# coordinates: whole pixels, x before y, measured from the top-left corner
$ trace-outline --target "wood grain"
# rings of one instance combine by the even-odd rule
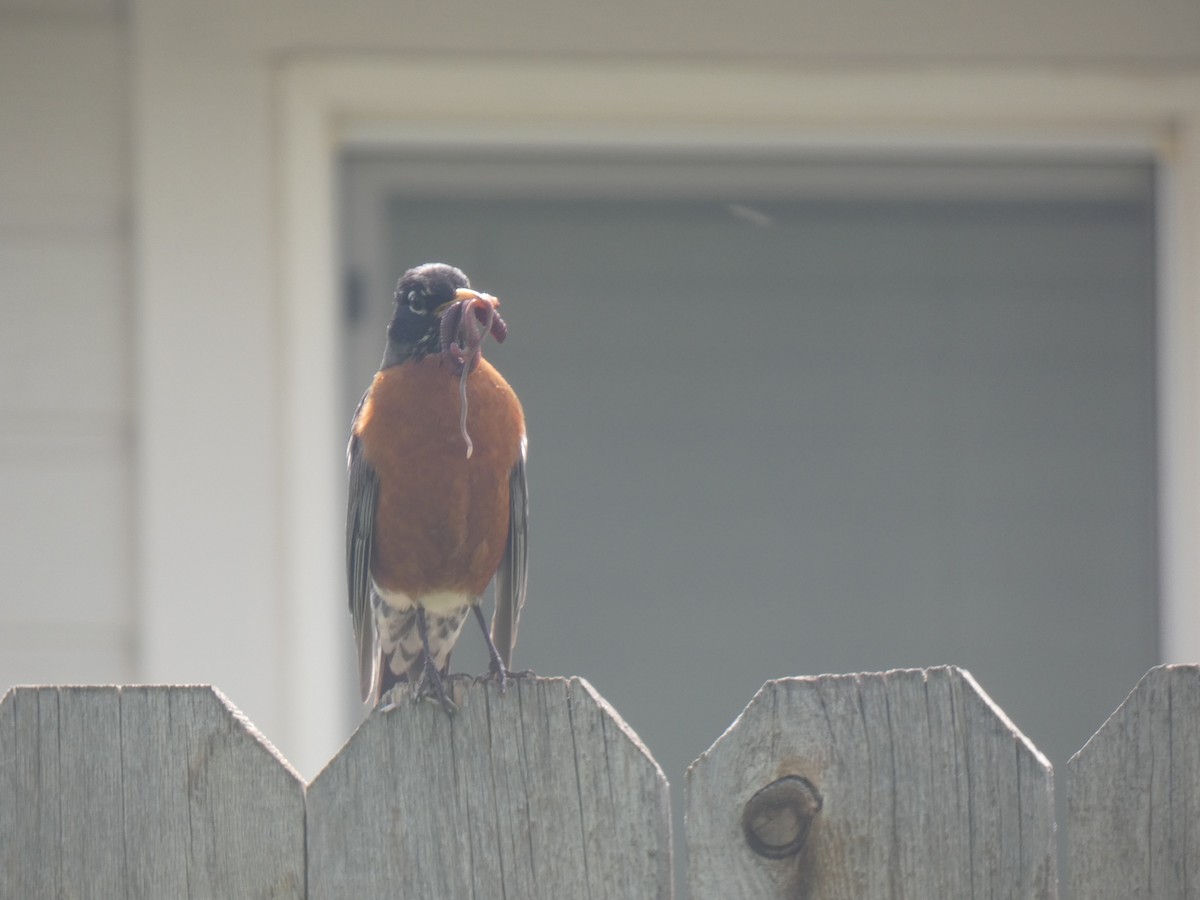
[[[726,733],[689,768],[686,781],[686,825],[690,889],[694,900],[736,897],[848,900],[884,898],[1055,898],[1056,888],[1052,777],[1049,763],[988,698],[966,671],[951,668],[768,681]],[[766,858],[752,850],[743,832],[743,806],[763,787],[788,776],[804,778],[819,792],[822,803],[799,853],[779,859]]]
[[[304,897],[304,784],[247,721],[214,688],[190,687],[63,687],[13,688],[0,705],[0,897],[135,898]]]
[[[394,896],[427,900],[472,898],[670,898],[671,850],[668,789],[665,777],[644,746],[605,701],[582,678],[516,678],[503,696],[494,684],[454,683],[460,710],[453,718],[429,701],[406,701],[394,710],[373,713],[308,788],[309,897]]]
[[[1200,899],[1200,665],[1177,665],[1152,668],[1115,712],[1068,764],[1068,867],[1072,897],[1100,900],[1138,898]]]

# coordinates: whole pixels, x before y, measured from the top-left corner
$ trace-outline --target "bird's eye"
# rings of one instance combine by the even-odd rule
[[[414,313],[423,314],[429,310],[427,304],[428,298],[422,293],[414,290],[409,292],[407,296],[408,304],[409,309]]]

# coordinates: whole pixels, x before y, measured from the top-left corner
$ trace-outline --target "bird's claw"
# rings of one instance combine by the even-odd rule
[[[506,668],[502,664],[498,667],[493,665],[489,667],[489,671],[475,678],[475,683],[497,682],[500,692],[502,695],[507,691],[509,674]]]
[[[507,669],[499,670],[492,666],[487,673],[475,677],[475,683],[498,682],[501,694],[505,693],[512,680],[525,678],[535,677],[535,673],[531,670],[512,671]]]
[[[421,651],[424,658],[423,670],[421,678],[415,687],[415,693],[418,699],[437,701],[450,716],[458,712],[458,707],[451,698],[447,690],[446,685],[433,660],[427,651]]]
[[[432,692],[423,692],[418,696],[422,701],[439,704],[448,715],[453,716],[459,712],[459,707],[447,693],[440,696]]]

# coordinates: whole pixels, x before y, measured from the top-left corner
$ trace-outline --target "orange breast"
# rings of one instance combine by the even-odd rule
[[[416,599],[434,591],[463,590],[475,596],[482,593],[499,564],[507,538],[509,523],[509,474],[518,459],[524,430],[523,410],[512,388],[486,360],[482,360],[468,378],[468,430],[475,449],[468,460],[460,425],[459,377],[435,355],[378,372],[355,425],[365,459],[377,472],[380,489],[372,555],[372,572],[377,584],[386,589],[403,592]]]

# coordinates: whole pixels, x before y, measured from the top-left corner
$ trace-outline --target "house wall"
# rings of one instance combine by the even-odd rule
[[[129,273],[131,213],[127,22],[118,4],[107,2],[5,3],[0,3],[0,690],[16,682],[128,681],[138,674],[135,628],[133,493],[135,445],[132,354],[134,322]]]
[[[280,210],[280,71],[292,61],[337,56],[514,59],[651,61],[662,65],[749,62],[770,68],[832,67],[846,72],[947,63],[1025,71],[1191,72],[1200,66],[1200,6],[1191,0],[1066,0],[977,5],[941,0],[710,5],[526,1],[517,7],[473,1],[434,3],[189,0],[0,0],[0,682],[141,680],[217,682],[289,753],[296,733],[295,669],[282,664],[291,612],[286,572],[302,549],[289,544],[278,401],[288,396],[284,308],[276,266],[287,210]]]
[[[379,0],[326,3],[268,0],[249,8],[226,0],[206,5],[202,22],[186,10],[192,3],[158,4],[166,17],[211,30],[213,37],[238,50],[296,53],[341,50],[562,57],[578,55],[679,59],[776,60],[781,62],[861,67],[876,64],[947,62],[1077,65],[1179,66],[1200,63],[1200,8],[1189,0],[1110,0],[1101,4],[1091,0],[1017,0],[1001,4],[947,0],[866,0],[851,5],[831,0],[757,0],[741,4],[642,3],[637,0],[618,0],[603,4],[524,0],[518,5],[499,6],[479,0],[400,4]]]

